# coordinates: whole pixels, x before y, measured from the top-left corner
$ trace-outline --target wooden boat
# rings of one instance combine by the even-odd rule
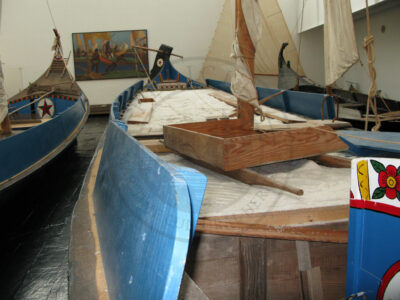
[[[172,66],[169,57],[173,48],[163,45],[158,52],[147,86],[142,80],[121,92],[112,105],[108,128],[89,169],[73,217],[70,257],[71,272],[70,292],[71,298],[81,297],[94,299],[102,297],[119,298],[150,298],[144,293],[154,289],[152,296],[177,298],[178,292],[185,294],[187,281],[181,282],[187,254],[190,256],[185,269],[195,282],[190,285],[204,297],[204,293],[211,298],[236,298],[241,294],[265,293],[266,277],[266,247],[287,248],[288,259],[285,267],[296,270],[290,282],[295,288],[281,289],[279,284],[270,288],[269,293],[275,296],[298,295],[304,287],[308,292],[323,287],[325,293],[333,295],[344,294],[347,230],[346,230],[348,186],[346,169],[322,167],[311,160],[299,160],[273,165],[275,176],[265,176],[272,170],[267,166],[230,172],[212,170],[172,153],[159,141],[165,124],[228,118],[236,108],[225,103],[234,97],[225,91],[205,87],[181,74]],[[310,125],[310,121],[280,111],[284,119],[299,118],[296,122],[288,124],[274,118],[264,126],[274,130]],[[299,271],[296,258],[301,253],[313,258],[316,265],[306,264]],[[248,288],[256,282],[246,280],[246,274],[255,274],[260,271],[265,281],[257,281],[256,286]],[[327,172],[330,178],[325,184],[326,190],[321,191],[316,182]],[[335,279],[321,279],[321,274],[331,273],[330,263],[336,264]],[[320,258],[321,251],[331,251],[329,264]],[[310,182],[299,189],[292,186],[304,181],[305,171]],[[284,276],[277,265],[273,264],[268,271]],[[302,277],[309,278],[310,286],[298,287]],[[179,214],[178,203],[192,208]],[[324,96],[318,96],[317,106],[321,110]],[[183,185],[182,194],[177,192],[177,182]],[[181,176],[183,167],[190,176]],[[346,164],[348,160],[332,157]],[[204,110],[214,103],[209,112]],[[269,255],[280,255],[275,250]],[[168,256],[161,249],[173,254]],[[249,257],[254,252],[254,260]],[[204,193],[206,178],[207,187]],[[242,275],[239,269],[245,270]]]
[[[89,110],[88,100],[68,71],[63,57],[59,33],[54,29],[55,36],[54,55],[51,64],[44,74],[26,88],[8,100],[8,118],[11,124],[11,132],[2,132],[0,142],[0,190],[7,188],[30,174],[50,161],[75,140],[80,130],[84,125],[88,116]]]
[[[312,122],[287,112],[260,125],[257,116],[253,114],[254,126],[271,133],[269,143],[257,148],[269,149],[279,163],[252,167],[243,167],[225,170],[221,166],[194,158],[190,154],[202,152],[217,157],[209,140],[203,139],[196,145],[187,144],[188,154],[180,155],[171,152],[160,139],[165,138],[165,125],[173,124],[184,132],[188,122],[202,125],[231,123],[232,114],[237,115],[236,107],[229,104],[235,97],[223,90],[228,88],[226,83],[207,81],[215,86],[222,85],[223,89],[207,88],[183,75],[172,66],[169,57],[173,48],[164,45],[159,50],[147,85],[142,80],[121,92],[112,104],[109,125],[94,157],[73,215],[72,234],[70,253],[70,294],[72,298],[155,298],[170,299],[186,295],[185,283],[181,281],[184,269],[194,281],[191,285],[202,300],[208,297],[215,299],[262,299],[268,296],[274,299],[298,298],[307,293],[321,300],[322,293],[336,299],[344,296],[347,231],[349,177],[349,159],[322,155],[309,151],[309,143],[318,143],[318,153],[345,149],[330,129],[308,131],[310,127],[322,125],[318,120]],[[323,95],[315,95],[316,111],[326,110],[329,115],[329,99]],[[293,144],[275,145],[292,128],[303,129],[288,137]],[[274,108],[260,105],[262,116],[279,114]],[[227,135],[231,142],[237,138],[221,126],[219,131]],[[180,203],[191,210],[178,214]],[[266,90],[264,96],[275,95],[274,91]],[[319,161],[334,167],[322,166],[314,161]],[[181,176],[183,167],[190,176]],[[284,105],[288,101],[282,96],[280,105]],[[177,183],[181,184],[182,193],[177,192]],[[197,184],[196,193],[190,188]],[[243,129],[237,128],[236,134]]]
[[[360,158],[352,162],[350,209],[347,275],[346,299],[397,299],[400,292],[399,278],[400,264],[399,256],[400,244],[395,237],[399,235],[400,212],[399,208],[400,192],[400,180],[399,176],[400,160],[396,159],[372,158]]]

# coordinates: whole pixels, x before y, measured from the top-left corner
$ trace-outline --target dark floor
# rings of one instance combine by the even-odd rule
[[[98,141],[105,128],[108,117],[90,117],[77,139],[77,143],[70,147],[45,167],[14,187],[0,194],[0,255],[0,300],[19,299],[39,300],[48,299],[68,299],[68,248],[70,237],[70,226],[72,211],[79,194],[82,182]]]

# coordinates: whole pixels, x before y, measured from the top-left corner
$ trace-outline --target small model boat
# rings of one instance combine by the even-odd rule
[[[54,56],[50,66],[44,74],[26,88],[8,100],[8,109],[2,121],[3,126],[0,132],[0,190],[4,189],[17,182],[49,162],[74,141],[87,119],[89,112],[88,100],[69,72],[63,57],[59,33],[55,30]]]

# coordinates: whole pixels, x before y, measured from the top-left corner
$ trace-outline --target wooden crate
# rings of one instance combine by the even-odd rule
[[[205,162],[224,170],[229,171],[266,164],[315,156],[325,153],[344,150],[348,148],[333,131],[330,127],[326,126],[269,132],[263,132],[243,129],[239,119],[168,125],[164,127],[164,142],[167,147],[191,158]]]

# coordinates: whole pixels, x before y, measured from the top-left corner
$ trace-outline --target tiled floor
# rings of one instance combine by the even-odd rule
[[[62,154],[45,168],[37,172],[27,180],[20,183],[17,187],[0,194],[0,252],[1,256],[0,265],[0,299],[27,299],[31,300],[56,299],[68,299],[68,249],[70,237],[70,224],[72,211],[80,191],[80,186],[97,144],[99,138],[103,132],[107,121],[107,117],[91,117],[80,134],[76,144]]]

